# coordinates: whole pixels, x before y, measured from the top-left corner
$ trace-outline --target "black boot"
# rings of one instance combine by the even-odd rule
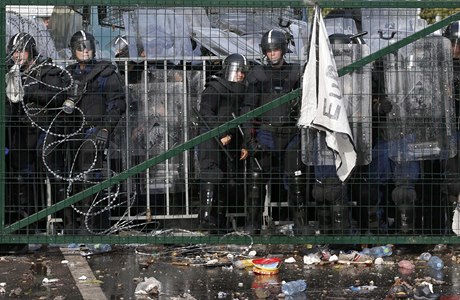
[[[262,226],[262,186],[261,173],[256,172],[252,172],[251,177],[251,182],[248,193],[246,219],[245,226],[245,230],[247,233],[252,235],[260,233]]]
[[[415,231],[415,204],[417,195],[414,188],[409,186],[396,186],[392,193],[392,198],[397,206],[397,213],[398,221],[397,219],[398,231],[402,234],[413,234]]]
[[[317,204],[317,216],[320,234],[342,233],[349,228],[349,223],[348,219],[349,215],[348,210],[348,206],[343,204],[344,194],[343,187],[337,178],[327,178],[320,182],[316,183],[313,188],[312,194]]]
[[[297,176],[289,179],[289,188],[288,199],[289,207],[291,218],[294,223],[294,233],[298,235],[305,235],[312,234],[308,227],[308,223],[307,210],[305,205],[306,201],[307,203],[305,195],[307,194],[304,190],[305,184],[302,180],[302,177]]]
[[[377,186],[371,185],[367,183],[362,184],[364,185],[360,185],[359,190],[355,191],[354,195],[356,194],[359,200],[360,210],[360,227],[363,233],[367,235],[375,234],[379,232],[379,217],[378,212],[379,208],[378,205],[380,197],[380,192]]]
[[[217,193],[214,183],[213,185],[210,181],[200,185],[200,199],[199,220],[199,224],[201,229],[217,229],[217,221],[213,214],[214,204],[216,200]]]
[[[347,205],[341,204],[334,204],[332,208],[332,221],[333,219],[332,225],[333,229],[332,230],[333,234],[339,234],[341,235],[346,234],[350,234],[349,208]]]
[[[318,233],[323,235],[327,235],[332,233],[332,216],[330,206],[325,204],[326,203],[318,203],[317,201],[318,205],[316,210],[318,225]]]

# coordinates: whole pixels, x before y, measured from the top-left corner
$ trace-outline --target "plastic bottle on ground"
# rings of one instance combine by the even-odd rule
[[[112,249],[110,244],[87,244],[86,246],[89,250],[93,252],[98,253],[108,252],[112,250]]]
[[[418,259],[421,260],[425,261],[429,261],[429,259],[430,259],[432,255],[428,252],[425,252],[421,253]]]
[[[290,295],[294,295],[295,294],[300,293],[306,290],[307,286],[306,282],[303,280],[298,280],[294,281],[286,282],[287,283],[283,284],[281,288],[283,293],[288,296]]]
[[[431,256],[431,258],[429,259],[427,264],[432,268],[436,270],[440,270],[444,267],[444,263],[443,263],[442,259],[437,256]]]
[[[360,252],[363,254],[371,256],[376,258],[381,257],[391,256],[392,254],[392,247],[387,245],[383,245],[385,246],[377,246],[370,248],[365,248]]]
[[[244,259],[242,260],[237,260],[233,262],[234,267],[238,269],[243,269],[247,267],[251,267],[255,264],[252,261],[252,259]]]

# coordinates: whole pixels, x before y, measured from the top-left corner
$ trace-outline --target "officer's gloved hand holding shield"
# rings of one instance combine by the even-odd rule
[[[99,129],[97,132],[95,141],[98,148],[99,149],[105,149],[108,140],[108,136],[109,134],[107,129]]]
[[[92,140],[96,145],[97,149],[101,150],[106,148],[107,143],[109,134],[108,130],[104,128],[101,129],[99,128],[94,127],[85,132],[87,133],[86,134],[85,138]]]

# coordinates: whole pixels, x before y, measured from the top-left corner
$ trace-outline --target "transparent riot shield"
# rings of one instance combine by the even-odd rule
[[[383,58],[383,63],[386,95],[393,105],[392,111],[388,114],[387,131],[389,143],[389,157],[395,161],[408,161],[432,159],[445,159],[449,157],[453,157],[456,153],[454,131],[454,107],[452,95],[453,78],[451,48],[449,40],[440,36],[427,36]]]
[[[159,155],[189,140],[194,134],[191,124],[193,119],[192,106],[197,107],[199,95],[203,89],[204,83],[205,71],[201,70],[155,68],[146,64],[146,68],[143,72],[141,82],[129,85],[130,98],[131,102],[130,115],[126,117],[128,125],[127,141],[120,141],[122,151],[130,155],[123,159],[123,168],[126,169]],[[164,194],[186,192],[187,185],[194,168],[192,156],[188,152],[184,152],[152,167],[146,172],[140,174],[136,180],[137,190],[141,193]]]
[[[362,30],[369,33],[363,37],[370,48],[370,53],[373,53],[384,48],[389,46],[397,41],[401,40],[414,33],[421,30],[427,26],[426,21],[418,17],[418,10],[415,8],[407,8],[403,9],[399,8],[361,8],[362,20]]]
[[[372,145],[371,134],[371,76],[371,70],[368,65],[349,74],[339,77],[344,101],[347,110],[347,114],[353,136],[356,152],[357,150],[357,164],[362,165],[370,164],[371,158],[371,149]],[[335,165],[335,160],[333,154],[326,145],[324,132],[320,132],[314,129],[302,129],[302,159],[305,164],[310,165]],[[369,54],[369,49],[367,45],[363,44],[337,44],[331,45],[338,70],[356,61]]]
[[[132,150],[131,154],[135,164],[139,163],[159,155],[184,142],[186,129],[184,108],[186,101],[184,101],[186,84],[182,72],[178,70],[156,69],[147,71],[148,77],[144,76],[139,84],[135,84],[132,90],[134,98],[138,99],[137,104],[137,119],[132,129]],[[139,181],[141,186],[140,191],[149,191],[153,194],[176,193],[184,191],[184,158],[181,154],[152,167],[144,174],[145,178]]]

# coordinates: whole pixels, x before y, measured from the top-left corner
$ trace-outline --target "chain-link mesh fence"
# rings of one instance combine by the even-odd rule
[[[421,243],[456,242],[459,231],[457,206],[460,189],[458,151],[458,52],[459,24],[453,1],[419,8],[414,3],[394,1],[387,5],[370,1],[321,3],[326,37],[321,45],[321,30],[314,30],[314,4],[301,2],[236,3],[230,8],[217,3],[213,7],[183,2],[177,6],[107,5],[71,5],[50,2],[35,6],[6,5],[2,30],[6,46],[0,50],[3,63],[4,133],[5,158],[0,218],[2,243],[101,241],[117,243],[237,242],[288,243]],[[331,150],[343,140],[344,131],[353,147],[344,152]],[[337,93],[322,93],[327,78],[335,78]],[[323,72],[321,59],[325,56],[334,60],[339,77],[331,66]],[[306,126],[299,126],[299,117],[315,116]],[[306,98],[307,89],[313,89],[320,97]],[[339,154],[356,153],[355,163]],[[345,176],[338,175],[342,166],[353,171]]]

